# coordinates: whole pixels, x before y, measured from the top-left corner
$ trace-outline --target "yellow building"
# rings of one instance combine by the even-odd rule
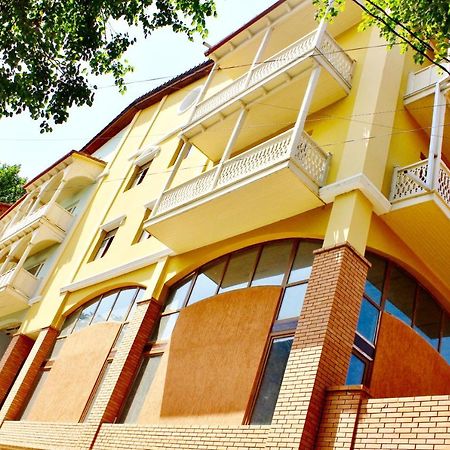
[[[362,12],[352,2],[333,23],[315,22],[312,1],[281,0],[207,51],[207,61],[136,100],[79,151],[70,153],[27,184],[27,194],[0,218],[0,448],[49,449],[234,449],[450,449],[450,173],[445,161],[450,158],[450,140],[445,126],[449,81],[432,66],[416,67],[410,54],[387,49],[376,30],[357,32]]]

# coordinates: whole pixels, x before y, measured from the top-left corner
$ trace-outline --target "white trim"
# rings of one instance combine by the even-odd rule
[[[156,263],[168,256],[172,256],[175,254],[171,249],[167,248],[148,256],[126,263],[122,265],[106,271],[84,279],[62,287],[60,290],[61,295],[67,292],[73,292],[105,281],[128,273]]]
[[[154,145],[152,145],[142,150],[141,149],[139,156],[138,155],[133,163],[137,166],[142,166],[146,164],[157,157],[159,154],[161,150],[160,146]]]
[[[106,177],[110,174],[110,170],[108,169],[104,169],[97,177],[95,181],[98,182],[105,178]]]
[[[151,201],[150,201],[143,205],[147,209],[153,210],[155,205],[157,201],[157,199],[156,198]]]
[[[126,215],[122,215],[106,223],[102,225],[98,228],[104,231],[108,232],[123,225],[126,219]]]
[[[366,198],[370,201],[373,206],[374,212],[378,215],[388,213],[391,209],[391,204],[387,198],[383,195],[366,175],[361,173],[320,188],[319,193],[320,198],[326,203],[332,203],[338,195],[342,195],[357,190],[361,191]]]

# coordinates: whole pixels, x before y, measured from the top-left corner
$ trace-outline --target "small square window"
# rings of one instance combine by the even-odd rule
[[[31,267],[26,270],[35,277],[37,278],[43,267],[45,263],[45,261]]]
[[[136,167],[133,175],[127,188],[127,190],[132,188],[142,183],[145,177],[146,176],[152,161],[149,162],[141,166]]]
[[[96,260],[102,258],[108,251],[112,243],[117,232],[118,228],[116,228],[112,230],[107,232],[103,230],[97,249],[94,253],[92,260]]]

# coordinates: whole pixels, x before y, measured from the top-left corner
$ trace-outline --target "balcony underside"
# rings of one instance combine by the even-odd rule
[[[285,161],[265,171],[245,180],[214,192],[196,200],[155,217],[149,220],[145,225],[148,231],[167,246],[173,250],[180,253],[202,247],[222,240],[307,211],[323,205],[323,203],[313,191],[306,186],[312,183],[292,161]]]
[[[430,267],[443,282],[449,285],[448,263],[450,255],[450,209],[436,193],[424,193],[418,196],[394,203],[391,212],[381,217],[390,227],[422,260],[427,262]]]
[[[261,86],[246,92],[237,98],[245,102],[249,111],[234,147],[235,151],[239,152],[282,130],[287,128],[295,122],[302,99],[305,93],[313,62],[312,58],[307,58],[287,71],[275,77]],[[243,105],[234,99],[223,106],[221,109],[206,116],[185,130],[186,137],[210,159],[214,161],[219,160],[229,138],[237,118],[238,112]],[[310,114],[318,111],[345,97],[347,92],[326,69],[322,69],[317,88],[315,92],[310,110]],[[288,82],[287,74],[293,78]]]
[[[18,312],[28,308],[28,298],[23,294],[10,286],[6,286],[1,288],[0,289],[0,316],[4,316]]]
[[[420,127],[429,137],[431,134],[431,127],[433,116],[434,106],[433,108],[434,100],[434,88],[427,92],[429,94],[423,96],[410,98],[409,100],[405,99],[405,107],[414,118],[420,126]],[[442,150],[444,157],[448,160],[450,160],[450,127],[446,126],[443,128],[444,134]],[[447,100],[446,117],[443,123],[447,124],[450,117],[450,112],[449,97],[447,96]]]

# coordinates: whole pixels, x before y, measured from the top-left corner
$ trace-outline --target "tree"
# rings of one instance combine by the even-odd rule
[[[88,75],[112,74],[119,91],[125,91],[124,75],[133,68],[122,58],[124,53],[136,40],[127,32],[116,32],[113,27],[115,21],[122,21],[131,27],[141,26],[146,37],[156,29],[169,26],[176,32],[186,34],[191,40],[196,33],[203,37],[206,33],[205,23],[206,17],[215,15],[215,0],[0,0],[0,117],[10,116],[27,110],[33,119],[41,119],[41,132],[51,131],[51,123],[64,123],[68,117],[68,109],[73,105],[92,105],[96,87],[89,84]]]
[[[13,203],[25,194],[24,185],[27,180],[19,175],[20,169],[20,165],[9,165],[4,163],[0,165],[0,202],[9,203]]]
[[[365,29],[372,26],[378,27],[381,35],[391,46],[395,44],[401,45],[403,51],[412,48],[416,62],[420,64],[428,57],[438,63],[444,60],[448,63],[447,54],[450,48],[450,11],[449,0],[367,0],[335,0],[331,8],[327,8],[329,0],[312,0],[319,8],[319,16],[327,15],[330,20],[337,15],[345,6],[346,1],[351,1],[359,6],[364,12],[361,28]]]

